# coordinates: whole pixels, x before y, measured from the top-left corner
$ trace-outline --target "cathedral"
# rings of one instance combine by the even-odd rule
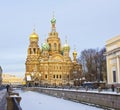
[[[28,51],[25,66],[26,64],[26,69],[25,76],[26,84],[35,85],[51,85],[56,86],[69,85],[73,85],[77,77],[78,79],[81,74],[82,74],[82,67],[81,65],[77,63],[77,58],[76,60],[77,54],[77,53],[75,49],[74,48],[73,55],[73,61],[70,57],[70,47],[67,41],[67,39],[64,45],[62,47],[60,38],[59,36],[57,31],[56,33],[56,20],[54,16],[51,20],[51,31],[48,35],[48,38],[42,44],[40,48],[38,44],[39,38],[39,37],[37,33],[36,33],[34,29],[33,32],[30,36],[29,38],[30,42],[28,49]]]

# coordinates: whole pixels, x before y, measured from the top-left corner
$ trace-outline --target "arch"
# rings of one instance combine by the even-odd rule
[[[51,43],[49,43],[49,49],[51,52]]]
[[[33,48],[34,55],[36,52],[36,48]]]
[[[57,45],[58,44],[54,43],[54,48],[55,52],[57,49]]]
[[[53,61],[63,62],[64,60],[63,56],[59,54],[56,54],[52,56],[51,59]]]
[[[58,48],[60,52],[60,45],[61,47],[60,42]]]

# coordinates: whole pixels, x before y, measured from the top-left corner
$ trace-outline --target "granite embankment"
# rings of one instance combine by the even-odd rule
[[[108,108],[112,108],[116,110],[120,110],[120,93],[112,92],[114,93],[110,92],[106,92],[100,91],[102,92],[96,91],[92,91],[78,90],[74,90],[60,89],[44,88],[39,88],[35,87],[37,88],[33,87],[34,88],[30,87],[31,88],[27,87],[29,88],[23,88],[23,90],[35,91],[38,92],[46,94],[53,96],[62,98],[78,102],[87,103],[93,104]]]

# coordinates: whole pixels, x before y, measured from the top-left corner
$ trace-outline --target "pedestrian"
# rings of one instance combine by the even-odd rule
[[[115,85],[111,85],[112,92],[114,92],[115,87],[113,86]]]
[[[8,93],[9,91],[10,85],[7,84],[6,87]]]

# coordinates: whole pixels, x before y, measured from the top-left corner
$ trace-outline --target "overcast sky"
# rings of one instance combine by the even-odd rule
[[[33,30],[34,24],[36,28],[36,31],[39,35],[39,46],[43,42],[45,38],[51,30],[51,26],[50,21],[53,15],[53,11],[54,11],[56,20],[56,28],[63,45],[65,42],[65,36],[67,36],[69,45],[71,46],[71,50],[70,52],[72,53],[74,49],[74,45],[76,45],[76,47],[78,54],[79,55],[82,50],[90,48],[100,48],[100,49],[105,46],[105,41],[120,34],[120,0],[0,0],[0,64],[3,69],[3,73],[8,73],[20,75],[24,75],[25,71],[25,63],[27,54],[27,50],[29,45],[29,37]]]

